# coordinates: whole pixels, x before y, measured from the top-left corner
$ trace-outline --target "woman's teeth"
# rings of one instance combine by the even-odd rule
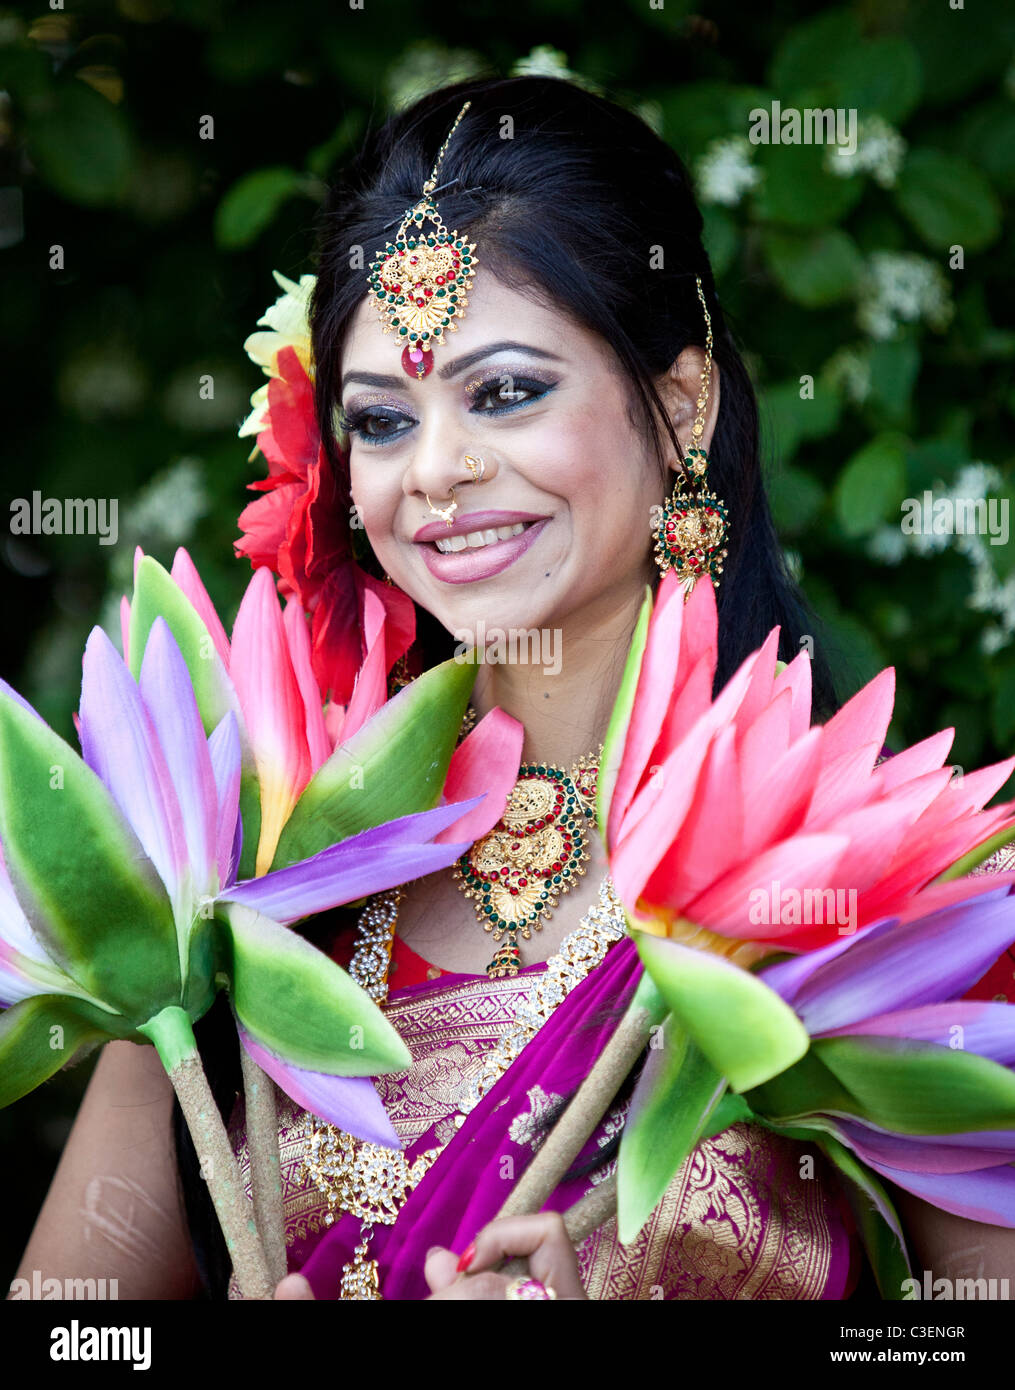
[[[461,534],[435,541],[436,548],[442,553],[450,553],[469,548],[481,548],[519,534],[533,523],[524,522],[511,525]]]

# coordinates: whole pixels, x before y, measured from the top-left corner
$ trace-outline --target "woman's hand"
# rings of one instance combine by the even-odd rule
[[[586,1300],[587,1296],[579,1276],[577,1257],[568,1237],[562,1216],[554,1211],[537,1214],[497,1219],[483,1227],[473,1243],[471,1259],[469,1249],[460,1258],[452,1251],[437,1247],[429,1250],[423,1272],[431,1291],[430,1299],[504,1300],[510,1279],[493,1271],[505,1258],[527,1257],[531,1277],[554,1290],[559,1300]],[[464,1262],[468,1272],[458,1267]]]

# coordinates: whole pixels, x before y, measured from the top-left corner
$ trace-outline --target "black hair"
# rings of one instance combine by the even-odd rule
[[[366,294],[367,266],[417,199],[463,102],[471,101],[440,166],[438,207],[444,223],[476,241],[482,269],[510,287],[536,293],[609,343],[629,386],[631,403],[661,460],[662,430],[680,448],[654,384],[688,345],[705,346],[705,326],[695,279],[700,276],[713,327],[714,359],[720,375],[720,406],[710,449],[709,485],[727,504],[730,520],[729,550],[718,593],[719,637],[717,690],[778,623],[782,659],[797,655],[802,635],[820,630],[787,570],[768,506],[761,474],[757,402],[746,368],[718,299],[689,175],[678,155],[641,118],[611,100],[561,78],[474,78],[435,90],[368,133],[357,154],[334,178],[318,219],[314,290],[310,310],[316,415],[339,503],[349,516],[348,460],[335,430],[339,367],[351,320]],[[229,1262],[177,1103],[173,1117],[183,1192],[202,1276],[213,1297],[225,1296]],[[235,1028],[222,1000],[196,1030],[213,1090],[225,1115],[241,1089]],[[429,613],[417,607],[417,637],[406,671],[413,674],[451,655],[452,637]],[[812,670],[815,715],[826,718],[838,704],[821,643],[814,652]],[[323,931],[321,918],[299,928],[311,938]],[[366,552],[359,562],[380,578],[377,560]],[[643,1057],[625,1083],[628,1094]]]

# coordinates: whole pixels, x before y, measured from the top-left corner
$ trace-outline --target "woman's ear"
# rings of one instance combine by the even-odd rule
[[[689,346],[684,349],[657,386],[677,435],[684,457],[691,447],[701,447],[707,453],[710,448],[718,413],[720,390],[720,372],[714,360],[711,365],[711,378],[706,391],[701,380],[706,360],[704,350],[695,346]],[[695,445],[692,429],[700,410],[698,402],[704,397],[703,432],[699,443]],[[666,440],[666,465],[675,471],[681,467],[681,459]]]

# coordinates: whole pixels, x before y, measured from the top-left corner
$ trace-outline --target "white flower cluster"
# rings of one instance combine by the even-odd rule
[[[570,79],[575,76],[569,69],[567,55],[546,44],[534,47],[527,56],[517,60],[512,67],[511,76],[543,76]]]
[[[899,564],[908,552],[927,556],[950,547],[966,557],[972,567],[972,589],[966,605],[974,610],[992,614],[997,619],[981,632],[981,647],[986,654],[992,654],[1004,647],[1015,637],[1015,573],[1002,582],[998,579],[990,557],[990,541],[977,531],[939,531],[928,528],[906,532],[898,525],[885,525],[873,534],[867,545],[867,553],[882,564]],[[938,479],[932,490],[935,503],[943,500],[951,504],[987,498],[1001,489],[1002,479],[999,469],[977,460],[960,469],[950,487]]]
[[[871,382],[871,364],[869,356],[862,350],[851,347],[842,347],[828,360],[822,374],[832,388],[855,404],[863,404],[870,392]]]
[[[876,183],[885,188],[894,187],[908,147],[904,138],[889,123],[879,116],[871,116],[859,124],[855,151],[833,144],[827,148],[823,162],[826,170],[839,177],[851,177],[863,173],[870,174]]]
[[[483,59],[472,50],[449,48],[435,40],[421,39],[410,44],[388,71],[385,81],[388,103],[393,110],[400,110],[442,86],[477,76],[483,68]]]
[[[924,321],[933,329],[942,330],[950,322],[954,312],[950,286],[940,266],[931,260],[915,253],[876,251],[868,258],[865,279],[860,293],[857,317],[860,327],[875,340],[893,339],[901,323]]]
[[[756,187],[762,179],[762,171],[752,163],[753,146],[745,136],[731,136],[713,140],[697,164],[695,174],[699,198],[702,202],[734,207],[747,192]]]

